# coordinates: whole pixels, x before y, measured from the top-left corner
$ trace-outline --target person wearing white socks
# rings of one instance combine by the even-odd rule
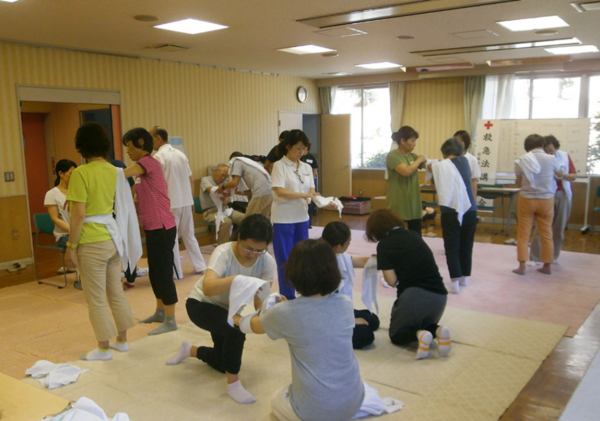
[[[216,370],[226,374],[228,395],[237,402],[243,404],[255,403],[256,399],[241,384],[239,374],[241,366],[243,347],[246,335],[237,328],[230,326],[227,321],[232,281],[238,274],[257,278],[273,283],[276,265],[274,259],[267,251],[269,243],[272,241],[273,229],[269,219],[259,214],[254,214],[243,219],[238,232],[238,240],[220,245],[214,250],[205,273],[195,285],[186,303],[186,308],[191,321],[200,328],[211,332],[214,347],[194,346],[188,342],[183,342],[177,354],[167,361],[167,365],[175,365],[190,357],[194,357],[206,363]],[[256,296],[253,304],[257,310],[262,304]]]
[[[377,269],[383,271],[385,281],[392,287],[397,287],[397,298],[392,308],[389,335],[392,342],[397,345],[407,345],[418,340],[418,349],[415,359],[427,358],[432,340],[437,337],[440,358],[447,356],[451,349],[450,329],[438,324],[445,310],[448,295],[431,250],[418,233],[404,228],[402,219],[392,210],[382,209],[371,213],[366,226],[366,236],[369,242],[377,242]]]
[[[296,299],[277,303],[267,310],[263,309],[258,316],[234,316],[234,322],[245,332],[248,328],[253,333],[266,333],[272,340],[281,339],[287,341],[290,350],[292,366],[292,383],[279,389],[272,398],[272,411],[279,421],[309,420],[314,421],[336,421],[349,420],[359,412],[365,396],[365,390],[352,346],[352,338],[355,321],[352,302],[347,295],[334,292],[340,287],[341,276],[333,249],[324,239],[309,239],[297,243],[291,251],[285,269],[285,277],[302,296]]]

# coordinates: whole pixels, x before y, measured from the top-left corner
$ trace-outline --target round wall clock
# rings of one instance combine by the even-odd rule
[[[299,86],[296,93],[297,99],[299,102],[304,103],[306,100],[308,95],[307,92],[306,88]]]

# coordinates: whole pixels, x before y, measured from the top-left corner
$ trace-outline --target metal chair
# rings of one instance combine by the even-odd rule
[[[53,233],[55,225],[52,220],[49,214],[45,213],[40,214],[34,214],[34,221],[36,233],[35,263],[34,265],[35,271],[35,278],[39,284],[45,284],[57,287],[57,288],[61,289],[67,286],[67,273],[65,269],[64,276],[64,285],[57,285],[52,283],[40,281],[38,277],[37,265],[39,260],[38,257],[38,248],[49,249],[53,249],[59,251],[61,255],[63,268],[66,268],[65,257],[66,247],[63,247],[56,244],[52,245],[41,245],[39,241],[40,235],[42,233],[51,235],[54,239],[54,235]]]
[[[592,235],[595,231],[595,224],[596,214],[600,213],[600,207],[597,206],[597,199],[600,198],[600,184],[596,189],[596,194],[594,198],[593,212],[592,219]]]
[[[504,197],[501,197],[501,205],[495,205],[494,201],[494,204],[490,206],[486,205],[477,205],[477,211],[490,212],[492,213],[492,233],[496,234],[503,231],[504,229],[505,214]],[[498,232],[495,232],[495,212],[497,208],[502,208],[502,230]],[[478,191],[477,196],[481,197],[488,200],[495,200],[498,196],[491,195],[487,195]],[[478,187],[487,188],[503,188],[503,185],[495,184],[479,184]]]

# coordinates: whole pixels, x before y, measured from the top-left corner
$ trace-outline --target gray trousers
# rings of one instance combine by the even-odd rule
[[[403,345],[417,340],[416,334],[418,330],[426,330],[432,333],[435,339],[439,320],[440,320],[444,312],[447,300],[447,295],[438,294],[418,287],[412,287],[406,289],[394,303],[392,310],[389,334],[391,341],[397,345]]]
[[[552,231],[554,247],[554,261],[558,260],[564,239],[564,232],[567,226],[570,216],[572,207],[572,203],[568,198],[566,193],[563,189],[556,192],[554,203],[554,217],[552,227]],[[536,262],[541,262],[541,242],[537,226],[534,230],[530,250],[530,260]]]

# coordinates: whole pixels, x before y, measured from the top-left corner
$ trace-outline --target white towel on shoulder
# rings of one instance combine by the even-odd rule
[[[541,167],[536,157],[532,152],[528,152],[515,160],[515,162],[520,168],[523,172],[525,176],[529,181],[531,187],[535,189],[535,175],[541,173]]]
[[[379,309],[377,299],[377,278],[378,274],[377,265],[377,256],[371,256],[367,261],[364,267],[363,273],[362,296],[362,300],[368,310],[372,313],[374,312],[379,313]]]
[[[451,208],[457,211],[459,224],[462,224],[463,215],[469,210],[471,204],[465,184],[458,169],[451,160],[447,159],[432,164],[432,169],[438,197],[438,205]]]
[[[256,162],[248,158],[244,157],[233,157],[229,163],[231,167],[235,161],[239,160],[247,164],[252,166],[258,170],[267,178],[270,183],[271,181],[271,177],[270,175],[265,168]]]
[[[234,279],[231,285],[229,296],[229,306],[227,322],[232,326],[234,325],[233,320],[233,316],[240,313],[246,305],[253,301],[254,297],[261,287],[263,291],[260,291],[259,298],[263,301],[271,292],[269,282],[257,278],[239,275],[234,278]]]

